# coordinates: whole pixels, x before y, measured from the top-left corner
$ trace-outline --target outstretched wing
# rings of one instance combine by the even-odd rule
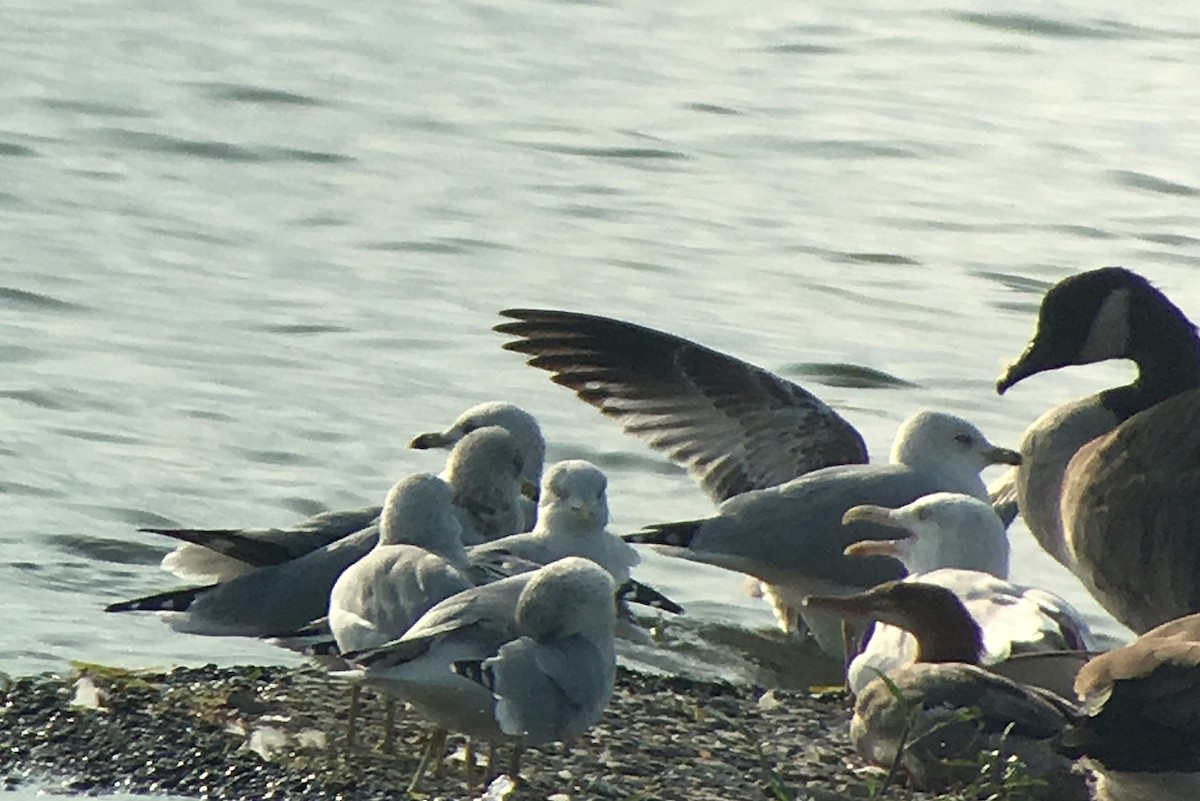
[[[517,337],[503,347],[530,356],[528,364],[551,372],[553,381],[573,390],[579,397],[685,467],[717,503],[750,490],[771,487],[822,467],[867,462],[867,451],[861,435],[831,408],[801,387],[766,370],[688,340],[653,329],[604,317],[563,311],[511,309],[500,313],[516,321],[496,325],[497,332]]]

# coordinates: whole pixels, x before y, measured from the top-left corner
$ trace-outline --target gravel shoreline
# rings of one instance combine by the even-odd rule
[[[40,675],[10,682],[0,716],[0,772],[7,788],[53,776],[60,791],[82,794],[113,792],[165,793],[216,799],[326,798],[353,801],[402,797],[418,759],[424,725],[401,708],[396,717],[396,753],[383,755],[377,747],[383,728],[383,705],[365,694],[359,747],[350,753],[343,746],[347,686],[311,668],[253,667],[222,669],[212,667],[136,672],[79,664],[70,676]],[[781,690],[767,692],[741,686],[643,674],[621,669],[613,698],[602,720],[568,750],[559,745],[527,750],[522,763],[523,784],[509,798],[710,800],[751,799],[807,799],[829,801],[870,797],[883,774],[868,771],[847,743],[848,714],[843,697]],[[428,799],[474,798],[480,794],[464,784],[460,763],[450,762],[441,777],[429,776],[419,790]],[[887,799],[926,799],[940,797],[891,788]]]

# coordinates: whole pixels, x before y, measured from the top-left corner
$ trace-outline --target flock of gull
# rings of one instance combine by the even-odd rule
[[[1018,451],[997,447],[966,419],[924,410],[901,423],[887,462],[872,462],[856,429],[811,393],[775,374],[680,337],[614,319],[563,311],[510,309],[497,329],[531,364],[688,470],[718,507],[709,518],[656,524],[622,538],[609,533],[605,475],[586,460],[561,461],[544,469],[545,443],[535,418],[512,404],[491,401],[467,410],[444,432],[418,435],[410,447],[450,449],[443,473],[406,476],[392,487],[381,507],[323,514],[284,529],[154,529],[180,542],[161,566],[194,586],[112,604],[108,611],[159,611],[175,630],[201,635],[263,637],[314,658],[351,687],[347,737],[353,744],[360,686],[369,686],[388,698],[389,721],[399,700],[433,725],[414,788],[431,761],[440,763],[449,731],[488,745],[490,772],[498,745],[512,744],[508,773],[517,776],[522,747],[575,739],[599,719],[613,690],[618,638],[646,639],[628,604],[682,612],[670,599],[633,579],[638,543],[671,555],[744,573],[772,606],[782,630],[810,637],[830,656],[847,661],[847,686],[856,698],[849,737],[864,760],[903,771],[919,787],[938,789],[962,780],[963,760],[991,748],[1020,758],[1048,798],[1121,800],[1200,798],[1200,449],[1200,338],[1185,314],[1143,277],[1121,267],[1069,276],[1046,292],[1032,341],[996,384],[999,393],[1039,373],[1113,358],[1134,361],[1136,381],[1050,409],[1028,428]],[[1008,525],[1020,514],[1043,549],[1071,571],[1106,610],[1140,637],[1102,655],[1080,614],[1056,594],[1009,582]],[[979,474],[995,463],[1012,467],[989,489]]]

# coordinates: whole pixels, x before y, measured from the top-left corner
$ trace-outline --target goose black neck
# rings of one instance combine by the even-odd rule
[[[1181,392],[1200,386],[1200,340],[1196,328],[1183,312],[1155,289],[1151,295],[1136,295],[1130,309],[1130,327],[1129,356],[1138,366],[1138,378],[1130,385],[1112,390],[1105,396],[1105,403],[1124,419]]]

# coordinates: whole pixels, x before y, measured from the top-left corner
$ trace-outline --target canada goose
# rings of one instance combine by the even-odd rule
[[[996,385],[1001,392],[1030,375],[1070,364],[1082,364],[1114,358],[1132,358],[1140,373],[1133,383],[1053,408],[1030,427],[1021,446],[1023,462],[1016,475],[1018,502],[1032,533],[1049,553],[1075,573],[1103,607],[1134,631],[1143,632],[1164,621],[1200,609],[1200,584],[1196,580],[1200,540],[1192,534],[1198,486],[1194,471],[1200,449],[1196,425],[1200,383],[1200,340],[1188,317],[1142,277],[1123,268],[1104,268],[1068,278],[1051,289],[1043,300],[1033,341]]]
[[[1052,750],[1051,741],[1067,724],[1071,706],[1053,694],[1021,685],[978,667],[984,635],[952,591],[922,582],[888,582],[859,595],[811,597],[805,603],[845,616],[868,618],[911,631],[917,642],[916,661],[872,682],[857,696],[849,739],[860,756],[875,764],[890,767],[900,754],[900,764],[920,788],[934,790],[978,777],[977,756],[983,750],[999,750],[1003,756],[1016,755],[1031,774],[1047,783],[1032,789],[1037,798],[1082,801],[1088,796],[1081,777],[1070,773],[1070,761]]]
[[[184,529],[148,528],[140,530],[184,541],[163,559],[162,568],[184,580],[202,583],[222,582],[250,569],[283,562],[326,546],[378,522],[381,506],[321,513],[291,527],[262,529]],[[466,435],[481,428],[494,425],[505,429],[513,436],[523,457],[522,489],[535,499],[545,456],[545,441],[537,421],[531,414],[510,403],[491,401],[466,409],[446,431],[420,434],[409,443],[409,447],[419,449],[451,449]],[[531,529],[536,507],[526,499],[521,499],[526,518],[518,530]]]
[[[1082,702],[1084,714],[1062,733],[1058,746],[1065,755],[1082,759],[1097,774],[1096,799],[1100,801],[1153,801],[1200,798],[1200,615],[1191,615],[1160,625],[1126,646],[1098,656],[1087,664],[1076,679],[1075,690]]]
[[[1179,308],[1143,277],[1125,268],[1109,267],[1069,276],[1050,289],[1041,302],[1034,336],[1020,357],[1006,369],[995,385],[1000,394],[1033,375],[1066,366],[1087,364],[1112,359],[1131,359],[1139,369],[1135,382],[1063,404],[1047,411],[1027,429],[1021,445],[1022,462],[1014,476],[1020,511],[1039,544],[1058,561],[1071,569],[1060,512],[1062,484],[1068,462],[1084,444],[1112,430],[1131,416],[1182,391],[1200,386],[1200,340],[1193,325]]]
[[[1144,632],[1165,622],[1200,610],[1200,389],[1185,391],[1131,417],[1112,432],[1083,446],[1068,465],[1061,504],[1067,548],[1074,562],[1076,575],[1106,610],[1135,632]]]
[[[892,555],[901,561],[910,574],[905,580],[932,583],[954,592],[981,630],[984,641],[979,663],[992,672],[1062,694],[1071,694],[1074,677],[1096,646],[1087,624],[1072,606],[1053,593],[1008,582],[1008,539],[1001,522],[988,504],[962,494],[936,493],[895,510],[869,506],[856,507],[848,511],[843,520],[871,520],[901,529],[895,539],[857,542],[846,549],[848,555]],[[876,624],[863,648],[848,667],[847,684],[857,694],[882,671],[889,672],[914,660],[917,646],[912,635],[896,626]]]

